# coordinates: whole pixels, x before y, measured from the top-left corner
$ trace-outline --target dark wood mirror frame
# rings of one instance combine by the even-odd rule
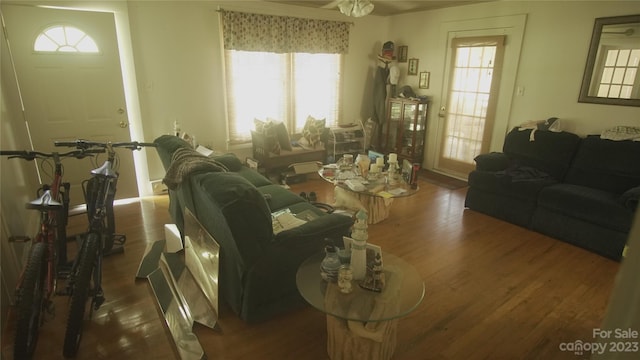
[[[640,15],[628,15],[623,16],[596,18],[592,36],[581,88],[578,101],[584,103],[591,103],[617,105],[632,106],[640,106],[640,98],[623,99],[619,98],[608,98],[589,95],[593,75],[594,67],[598,60],[597,58],[603,27],[609,25],[628,24],[638,26],[640,23]]]

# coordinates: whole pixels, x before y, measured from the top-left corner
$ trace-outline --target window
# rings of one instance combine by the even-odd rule
[[[98,46],[93,39],[80,29],[70,26],[63,25],[51,27],[39,34],[34,44],[34,50],[38,52],[64,52],[97,53],[99,52]]]
[[[221,10],[222,36],[225,58],[228,122],[228,137],[231,144],[251,142],[251,131],[254,127],[254,119],[266,120],[270,118],[284,122],[290,134],[302,131],[308,115],[318,119],[326,119],[326,126],[336,123],[338,118],[343,54],[348,53],[350,23],[342,22]]]
[[[285,122],[290,133],[300,133],[308,116],[320,119],[325,118],[327,126],[337,122],[339,105],[339,95],[342,59],[340,54],[319,54],[297,53],[280,54],[276,53],[226,50],[228,107],[229,111],[230,142],[239,143],[250,141],[250,131],[254,126],[254,119],[266,120],[269,118]]]
[[[636,95],[638,91],[638,70],[640,63],[640,49],[609,49],[606,53],[606,58],[602,70],[602,74],[599,83],[597,95],[599,97],[629,99],[638,97],[634,95],[634,85],[636,88]]]

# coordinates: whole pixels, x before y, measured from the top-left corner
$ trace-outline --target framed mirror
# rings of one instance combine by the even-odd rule
[[[596,18],[578,102],[632,106],[640,106],[640,15]]]

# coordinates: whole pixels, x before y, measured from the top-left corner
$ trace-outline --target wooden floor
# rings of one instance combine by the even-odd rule
[[[426,285],[426,298],[416,310],[399,322],[396,359],[581,359],[589,356],[559,351],[562,342],[592,341],[592,328],[600,326],[619,266],[616,262],[565,243],[464,208],[465,188],[451,190],[422,180],[419,193],[411,197],[395,199],[390,217],[383,222],[369,227],[369,241],[413,264],[422,276]],[[135,279],[137,268],[147,243],[163,238],[163,225],[170,222],[167,196],[158,196],[116,208],[118,232],[127,234],[126,252],[106,259],[104,286],[107,300],[86,328],[77,359],[173,359],[177,357],[147,281]],[[219,320],[220,332],[196,325],[195,331],[209,359],[326,359],[326,326],[324,314],[305,306],[260,324],[246,325],[223,305]],[[57,297],[55,317],[42,328],[36,359],[60,359],[66,312],[66,297]],[[318,178],[291,187],[296,193],[315,191],[320,201],[332,203],[332,187]],[[3,358],[8,358],[11,350],[11,315],[8,326],[2,333]],[[84,219],[78,216],[74,221],[82,223]]]

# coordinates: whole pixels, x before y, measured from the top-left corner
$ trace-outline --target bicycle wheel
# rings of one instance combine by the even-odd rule
[[[42,311],[44,307],[44,285],[46,274],[46,255],[47,247],[45,243],[35,243],[32,248],[25,271],[22,283],[19,290],[20,296],[19,302],[14,345],[14,359],[31,359],[35,350],[38,338],[39,330],[42,320]]]
[[[87,304],[87,300],[91,291],[91,283],[92,277],[96,264],[96,260],[100,243],[99,235],[94,233],[89,233],[85,241],[79,254],[77,271],[75,274],[75,280],[72,289],[70,306],[64,342],[63,353],[64,357],[74,357],[78,350],[82,335],[84,317]]]

